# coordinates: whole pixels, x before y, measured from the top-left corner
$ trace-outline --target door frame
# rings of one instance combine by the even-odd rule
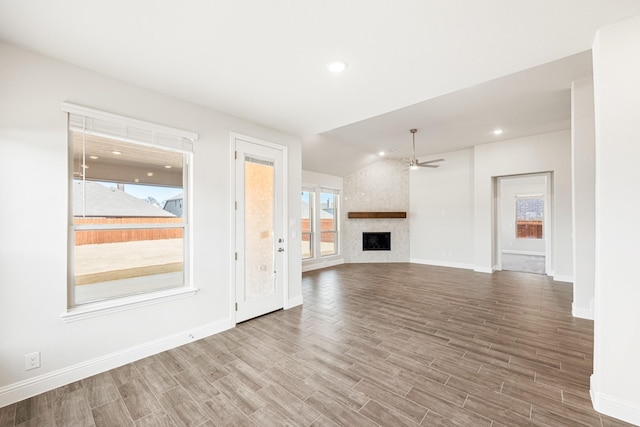
[[[500,183],[503,179],[527,177],[530,176],[545,176],[544,215],[545,261],[545,275],[552,277],[554,275],[552,259],[553,254],[552,250],[553,246],[554,233],[553,222],[553,207],[554,189],[553,184],[554,174],[551,170],[547,172],[538,172],[499,176],[493,177],[493,219],[492,223],[494,230],[492,238],[493,244],[493,270],[502,271],[502,222],[500,204],[501,200]]]
[[[282,186],[281,190],[282,215],[281,222],[283,233],[283,247],[286,251],[283,255],[282,264],[283,275],[282,277],[283,295],[282,308],[288,308],[289,280],[289,259],[288,228],[289,219],[288,200],[289,177],[288,168],[288,147],[283,145],[267,141],[235,132],[230,132],[229,151],[229,159],[230,165],[229,172],[230,176],[229,211],[230,224],[229,243],[229,268],[230,272],[229,293],[229,317],[233,326],[237,325],[236,318],[236,311],[235,307],[236,299],[236,261],[235,257],[236,249],[236,210],[235,206],[236,186],[236,140],[240,140],[251,143],[268,147],[282,152]]]

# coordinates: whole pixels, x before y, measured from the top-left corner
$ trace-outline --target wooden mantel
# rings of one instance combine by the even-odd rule
[[[348,219],[371,219],[392,218],[406,218],[406,212],[348,212]]]

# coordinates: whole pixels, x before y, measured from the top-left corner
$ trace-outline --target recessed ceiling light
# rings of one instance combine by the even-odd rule
[[[383,151],[379,151],[378,154],[380,156],[384,156],[386,153]]]
[[[95,160],[99,158],[98,156],[92,155],[90,156],[89,157],[89,158]]]
[[[165,165],[164,167],[168,169],[171,169],[173,167],[170,165]]]
[[[154,173],[152,172],[147,172],[147,174],[146,175],[150,177],[154,175]]]
[[[501,135],[503,132],[503,130],[498,128],[497,130],[496,128],[493,132],[494,135]]]
[[[335,60],[333,61],[332,61],[327,64],[327,68],[330,72],[335,73],[339,73],[343,72],[347,69],[347,65],[348,66],[346,62],[341,60]]]
[[[137,177],[136,179],[135,177],[134,182],[136,182],[136,183],[140,181]]]
[[[122,153],[122,152],[114,150],[113,152],[112,150],[112,154],[117,155],[121,155]]]

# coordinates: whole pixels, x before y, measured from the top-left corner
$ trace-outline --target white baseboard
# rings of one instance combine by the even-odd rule
[[[542,256],[545,256],[545,252],[530,251],[514,250],[502,250],[502,253],[520,255]]]
[[[411,263],[428,265],[454,268],[465,269],[473,269],[473,265],[469,264],[455,262],[436,260],[420,259],[414,258],[410,258],[409,262]]]
[[[476,272],[484,273],[488,273],[490,274],[494,272],[493,268],[489,267],[486,267],[474,266],[473,269]]]
[[[286,304],[284,308],[285,310],[288,309],[301,305],[303,305],[303,296],[301,295],[296,297],[288,299]]]
[[[9,385],[0,387],[0,408],[8,405],[85,378],[98,374],[182,345],[231,329],[234,325],[229,318],[223,320],[161,338],[87,361]]]
[[[344,259],[337,259],[333,260],[325,260],[302,262],[302,272],[306,272],[328,267],[344,264]]]
[[[592,306],[587,308],[583,307],[580,307],[576,305],[575,300],[572,304],[572,315],[575,317],[591,320],[594,320],[593,304],[590,305]]]
[[[565,275],[553,275],[553,280],[555,281],[562,282],[573,283],[573,276]]]
[[[632,424],[640,426],[640,407],[636,403],[626,402],[616,398],[616,397],[599,392],[596,385],[597,381],[595,380],[596,374],[592,374],[590,381],[591,385],[590,390],[591,397],[594,408],[597,411],[608,416],[619,419]]]

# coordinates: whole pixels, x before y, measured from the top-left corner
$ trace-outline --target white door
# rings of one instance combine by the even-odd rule
[[[236,306],[236,322],[240,322],[283,308],[285,275],[284,208],[283,203],[284,185],[283,148],[269,143],[250,142],[240,137],[235,137],[236,158],[235,163],[236,175],[235,180],[237,209],[236,210]]]

